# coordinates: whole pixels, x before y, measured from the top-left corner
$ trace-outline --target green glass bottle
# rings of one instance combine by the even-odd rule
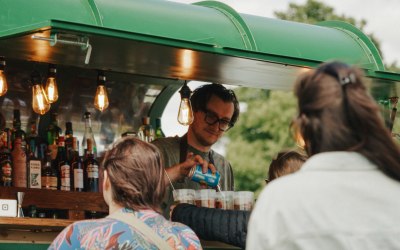
[[[164,138],[165,136],[165,135],[162,129],[161,124],[161,118],[156,118],[156,122],[155,137],[158,138]]]

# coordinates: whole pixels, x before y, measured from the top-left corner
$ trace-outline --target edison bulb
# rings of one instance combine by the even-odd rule
[[[6,78],[3,70],[0,70],[0,96],[2,96],[6,94],[8,89],[8,86]]]
[[[183,125],[190,125],[193,121],[194,120],[193,113],[190,101],[188,98],[182,98],[181,101],[178,114],[178,122]]]
[[[45,93],[45,92],[40,84],[34,84],[32,88],[32,107],[34,111],[35,112],[41,115],[45,114],[48,110],[49,111],[51,106],[49,102]]]
[[[53,103],[57,101],[58,99],[58,88],[57,84],[56,79],[55,77],[48,77],[46,84],[46,85],[45,89],[46,93],[49,103]]]
[[[100,84],[97,87],[94,103],[95,107],[102,112],[103,111],[109,106],[109,103],[107,91],[105,86]]]

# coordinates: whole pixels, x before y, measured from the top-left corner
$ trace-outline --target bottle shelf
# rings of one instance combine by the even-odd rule
[[[25,194],[22,205],[24,209],[29,207],[30,205],[34,205],[38,208],[42,209],[46,209],[67,210],[69,220],[77,220],[84,219],[84,215],[85,211],[93,211],[107,213],[108,211],[108,207],[104,200],[102,193],[88,192],[83,192],[63,191],[55,190],[33,189],[26,188],[4,187],[0,187],[0,199],[16,199],[17,195],[17,192],[24,192]]]

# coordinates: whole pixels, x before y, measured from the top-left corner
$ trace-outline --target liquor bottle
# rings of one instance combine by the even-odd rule
[[[14,146],[14,142],[17,137],[19,137],[21,138],[22,146],[25,147],[26,145],[26,132],[21,129],[20,110],[18,109],[14,109],[13,129],[12,130],[12,146]]]
[[[25,150],[22,143],[22,138],[20,137],[16,137],[14,142],[14,146],[12,151],[11,153],[13,164],[13,181],[14,187],[21,187],[26,188],[27,186],[27,158]]]
[[[36,121],[31,121],[30,124],[30,128],[29,132],[27,136],[27,150],[30,150],[27,152],[33,152],[35,157],[39,157],[37,148],[39,145],[39,138],[37,132]]]
[[[64,191],[71,191],[71,168],[70,164],[67,159],[65,145],[64,137],[59,135],[58,144],[57,158],[56,161],[58,166],[59,178],[59,183],[58,189]]]
[[[85,183],[86,191],[91,192],[99,192],[99,168],[98,163],[94,157],[92,146],[92,142],[91,139],[87,139],[87,153],[86,158],[84,162],[85,176]]]
[[[27,160],[28,164],[27,166],[28,176],[28,187],[31,188],[36,188],[40,189],[41,187],[41,161],[36,157],[36,153],[37,149],[36,145],[31,141],[29,146],[27,150],[28,154]]]
[[[155,138],[164,138],[165,136],[165,135],[162,129],[161,124],[161,118],[156,118],[156,125],[155,134]]]
[[[155,136],[155,132],[153,128],[150,123],[150,117],[143,117],[143,125],[139,128],[138,135],[139,139],[140,139],[143,141],[150,142],[154,140]]]
[[[58,180],[58,175],[57,171],[53,166],[51,157],[51,153],[48,151],[46,154],[46,158],[44,166],[42,170],[41,182],[42,184],[42,189],[55,190],[57,190]]]
[[[52,113],[51,116],[51,121],[47,129],[47,136],[48,150],[50,150],[52,159],[53,160],[56,158],[57,154],[57,142],[59,137],[62,132],[61,128],[58,125],[58,114],[56,113]]]
[[[73,190],[78,192],[82,192],[84,189],[84,173],[83,166],[82,157],[79,156],[78,143],[77,137],[73,137],[73,150],[71,156],[72,154],[71,166],[73,170]]]
[[[94,138],[94,134],[92,130],[91,119],[91,113],[89,112],[85,112],[84,116],[85,122],[85,130],[82,142],[82,151],[81,155],[82,155],[86,156],[87,154],[88,145],[87,144],[87,139],[91,139],[92,144],[92,148],[94,156],[95,157],[97,157],[97,151],[96,142]]]
[[[65,133],[65,145],[67,157],[67,158],[71,163],[72,157],[71,152],[72,154],[73,140],[73,134],[72,123],[70,122],[66,122],[65,124],[66,128]]]
[[[5,186],[9,187],[12,186],[12,169],[13,171],[11,156],[10,152],[11,144],[11,130],[7,128],[2,132],[1,131],[0,145],[1,143],[0,150],[0,186]]]

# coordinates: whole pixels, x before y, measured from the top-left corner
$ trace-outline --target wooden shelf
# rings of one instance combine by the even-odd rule
[[[35,205],[39,208],[58,209],[73,210],[92,211],[103,212],[108,212],[108,207],[104,200],[102,193],[86,192],[61,191],[55,190],[33,189],[26,188],[4,187],[0,187],[0,199],[16,199],[17,195],[17,192],[24,192],[25,194],[22,205],[24,209],[31,205]]]
[[[75,221],[75,220],[60,219],[40,218],[18,218],[0,217],[0,229],[16,229],[35,230],[56,231],[60,231]]]

